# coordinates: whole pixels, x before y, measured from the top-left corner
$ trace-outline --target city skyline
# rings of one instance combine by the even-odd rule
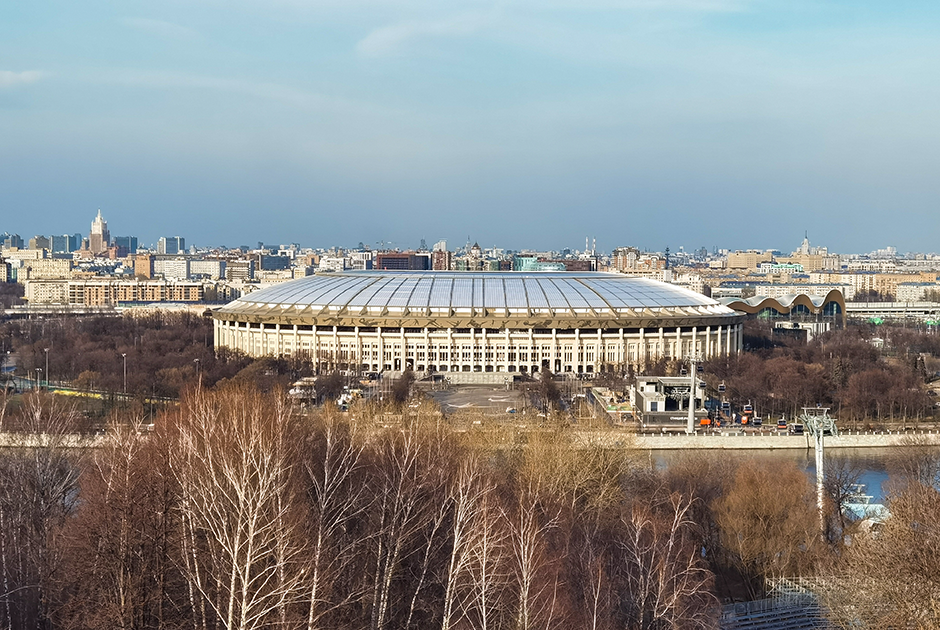
[[[931,3],[795,2],[744,0],[629,0],[575,3],[368,2],[340,3],[299,0],[262,5],[243,0],[225,5],[174,2],[153,6],[93,2],[0,7],[0,229],[20,233],[85,231],[85,215],[100,207],[119,233],[140,234],[148,241],[180,232],[192,243],[411,243],[418,239],[532,244],[551,249],[580,246],[572,234],[597,234],[604,246],[643,241],[650,249],[747,246],[774,249],[807,229],[835,251],[869,251],[891,243],[901,251],[931,251],[940,222],[937,211],[940,126],[937,117],[940,8]]]
[[[681,252],[691,254],[704,248],[709,254],[720,251],[773,251],[784,253],[808,247],[814,249],[823,247],[833,254],[848,255],[894,255],[899,256],[919,254],[936,255],[936,251],[903,251],[889,244],[884,244],[869,251],[854,250],[848,251],[835,251],[822,242],[814,240],[810,243],[808,230],[803,233],[802,244],[771,247],[757,247],[747,244],[712,246],[701,245],[693,247],[668,245],[658,249],[649,247],[642,243],[614,241],[606,247],[598,246],[596,237],[587,236],[584,245],[572,243],[558,247],[541,247],[536,243],[511,244],[501,243],[481,243],[470,235],[464,240],[443,238],[413,237],[406,243],[395,243],[390,241],[339,243],[249,240],[239,243],[189,243],[193,247],[202,250],[221,248],[234,250],[242,246],[257,250],[262,243],[268,249],[296,244],[305,249],[324,250],[335,249],[354,250],[362,248],[377,251],[430,251],[442,243],[450,252],[469,248],[471,244],[478,245],[484,250],[496,249],[504,251],[563,251],[580,252],[595,251],[599,254],[609,254],[618,248],[632,247],[644,252],[662,253],[668,250],[674,254]],[[188,237],[179,235],[178,231],[171,237],[168,232],[151,240],[150,237],[139,238],[133,230],[121,228],[123,235],[109,236],[111,244],[117,239],[134,239],[135,246],[161,253],[185,253],[190,247],[177,247],[171,251],[161,251],[161,242],[169,240],[183,244]],[[99,207],[90,231],[65,234],[64,237],[91,240],[94,235],[95,226],[99,221],[103,223],[107,232],[108,219]],[[34,238],[64,238],[59,234],[52,232],[13,232],[6,229],[6,233],[15,234],[23,239],[24,247],[29,247],[27,242]],[[69,251],[80,249],[77,245]],[[4,225],[0,225],[0,230],[5,230]],[[617,238],[607,234],[608,238]]]

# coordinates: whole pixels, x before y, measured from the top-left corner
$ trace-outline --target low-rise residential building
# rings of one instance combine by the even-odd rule
[[[929,293],[936,295],[940,292],[940,284],[933,282],[906,282],[897,284],[897,290],[895,299],[899,302],[917,302],[926,301]]]
[[[17,276],[18,282],[22,283],[28,280],[55,279],[66,279],[70,278],[74,262],[70,259],[42,258],[40,259],[26,259],[22,260],[22,266]]]
[[[190,282],[119,280],[74,280],[69,282],[69,305],[110,306],[128,302],[161,302],[165,301],[182,302],[203,302],[203,284],[196,282]]]
[[[214,280],[225,278],[226,261],[218,259],[192,259],[189,264],[189,272],[192,277],[203,277]]]
[[[154,263],[154,271],[155,275],[160,276],[168,280],[188,280],[190,277],[190,260],[184,257],[176,257],[178,258],[157,259]]]
[[[29,304],[68,304],[69,292],[69,280],[28,280],[22,283],[24,286],[24,297]]]

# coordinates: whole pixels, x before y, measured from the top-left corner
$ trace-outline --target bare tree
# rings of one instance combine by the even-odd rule
[[[748,578],[751,596],[757,598],[763,595],[764,577],[801,575],[811,571],[818,557],[821,542],[813,490],[804,473],[793,464],[758,460],[746,460],[738,468],[731,488],[717,500],[715,508],[716,519],[721,530],[721,540],[729,561]]]
[[[826,602],[833,622],[843,628],[912,628],[925,630],[940,627],[940,531],[936,525],[940,517],[940,495],[935,488],[912,481],[888,499],[890,514],[878,531],[856,533],[851,546],[847,548],[841,570],[833,580],[832,588],[826,590]]]
[[[480,538],[485,532],[486,523],[480,522],[487,507],[486,499],[494,490],[494,486],[485,477],[476,458],[468,455],[462,463],[458,472],[451,484],[449,500],[453,511],[449,533],[451,547],[446,569],[442,621],[442,630],[449,630],[453,624],[453,619],[462,609],[461,603],[463,592],[469,580],[475,551],[479,551]]]
[[[176,494],[156,440],[145,432],[140,418],[129,418],[130,422],[113,422],[103,445],[90,456],[81,476],[81,501],[76,514],[67,527],[68,549],[68,570],[61,573],[59,580],[62,590],[70,594],[60,613],[63,625],[90,628],[122,628],[162,627],[182,622],[184,617],[170,603],[182,593],[182,579],[171,558],[178,529],[173,518]]]
[[[468,620],[471,626],[483,630],[502,627],[501,622],[505,614],[504,594],[508,589],[512,573],[509,564],[511,550],[510,541],[510,531],[499,506],[495,488],[485,485],[473,518],[471,541],[468,545],[467,573],[469,577],[468,592],[461,604],[464,618]]]
[[[189,584],[214,613],[223,628],[245,630],[265,627],[275,621],[284,622],[287,606],[298,599],[304,578],[298,520],[290,508],[298,503],[292,493],[291,475],[294,471],[292,424],[287,404],[282,396],[265,396],[246,388],[230,388],[217,392],[196,391],[181,410],[171,461],[181,495],[180,509],[187,537],[182,552]]]
[[[695,524],[690,518],[693,498],[673,492],[660,513],[647,504],[636,503],[624,518],[626,535],[621,544],[625,562],[626,588],[623,594],[628,603],[627,627],[642,630],[690,628],[713,628],[716,622],[717,602],[711,592],[712,574],[703,566],[699,544],[693,535]]]
[[[0,463],[0,579],[0,625],[8,627],[52,628],[52,611],[56,603],[54,596],[54,580],[63,563],[64,548],[60,537],[64,524],[75,509],[78,493],[78,453],[69,449],[68,436],[77,419],[73,408],[46,394],[29,394],[24,396],[18,427],[23,431],[24,447],[4,453]],[[40,444],[29,444],[26,440],[36,441],[41,436]]]
[[[851,458],[839,457],[829,459],[825,464],[825,478],[824,487],[830,509],[830,513],[827,522],[827,539],[841,547],[845,542],[844,538],[847,525],[845,516],[847,507],[857,495],[857,486],[865,468],[857,461]]]
[[[373,526],[372,543],[375,563],[372,578],[371,612],[370,627],[374,630],[384,630],[391,622],[395,593],[394,585],[405,563],[417,550],[421,532],[429,523],[430,495],[438,478],[433,471],[443,463],[429,455],[436,452],[433,445],[443,436],[439,431],[426,431],[422,426],[405,426],[395,429],[387,429],[379,436],[375,474],[371,489],[375,494],[373,513],[376,520]],[[407,614],[412,616],[414,601],[412,588],[411,609]]]
[[[518,491],[514,505],[502,512],[508,527],[515,591],[515,629],[528,630],[535,628],[552,628],[557,621],[555,617],[558,589],[558,580],[548,552],[548,534],[558,526],[558,511],[544,505],[533,487],[524,487]]]
[[[306,559],[307,564],[306,593],[308,610],[307,617],[307,629],[313,630],[322,626],[324,618],[333,610],[358,596],[356,589],[347,588],[345,593],[337,593],[337,582],[351,564],[361,543],[358,537],[348,534],[352,522],[361,516],[371,505],[361,475],[365,442],[352,428],[331,409],[324,412],[318,417],[304,460],[311,515],[311,540]]]

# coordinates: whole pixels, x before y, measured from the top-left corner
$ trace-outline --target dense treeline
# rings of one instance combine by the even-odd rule
[[[562,427],[531,432],[455,432],[429,403],[418,406],[399,423],[387,427],[356,410],[346,414],[327,409],[308,416],[295,413],[283,397],[230,383],[212,391],[196,390],[176,410],[161,417],[153,433],[142,433],[126,421],[111,428],[106,446],[80,456],[52,438],[47,448],[4,452],[0,463],[0,576],[5,594],[0,610],[0,626],[54,628],[556,628],[714,628],[720,598],[729,592],[760,594],[762,577],[811,570],[820,556],[811,487],[796,467],[693,458],[662,471],[629,450],[576,446]],[[73,415],[41,395],[28,395],[18,413],[31,415],[35,431],[68,431]]]
[[[609,449],[583,444],[564,427],[455,431],[435,406],[421,402],[395,423],[357,407],[345,414],[329,408],[301,415],[283,397],[237,383],[189,392],[178,409],[160,417],[153,432],[142,432],[132,418],[116,418],[103,447],[89,451],[70,450],[64,440],[79,418],[56,397],[30,393],[16,412],[18,426],[49,439],[42,448],[5,449],[0,456],[0,627],[73,628],[524,628],[667,629],[715,627],[720,601],[762,597],[765,577],[820,576],[835,619],[855,624],[861,615],[874,628],[916,619],[937,620],[923,604],[938,601],[936,523],[940,514],[938,449],[912,444],[893,460],[889,508],[896,513],[879,536],[870,536],[839,515],[859,472],[846,465],[831,465],[823,536],[813,490],[804,473],[788,460],[731,458],[689,454],[662,470],[627,448]]]
[[[861,426],[895,420],[918,420],[932,414],[933,402],[925,386],[940,370],[940,336],[920,329],[895,326],[854,325],[822,335],[805,344],[774,339],[766,322],[747,321],[744,353],[705,362],[702,376],[716,397],[719,383],[726,385],[725,397],[737,406],[750,402],[766,418],[797,415],[803,406],[823,405],[831,407],[845,426]],[[124,366],[126,358],[128,392],[141,397],[152,395],[178,397],[183,389],[199,380],[206,386],[233,379],[254,382],[267,391],[286,386],[300,377],[313,375],[310,362],[289,357],[253,359],[226,349],[213,350],[212,319],[188,313],[162,313],[138,317],[28,320],[7,322],[0,329],[0,349],[18,352],[20,374],[35,377],[37,367],[45,371],[47,354],[50,380],[67,381],[82,388],[119,392],[124,388]],[[528,385],[533,404],[546,409],[558,406],[560,392],[555,384],[543,378]],[[681,363],[660,359],[625,374],[664,374],[677,372]],[[623,386],[623,381],[608,373],[598,375],[605,384]],[[341,378],[317,388],[332,392],[343,385]]]
[[[47,347],[49,376],[53,382],[70,382],[81,388],[118,392],[123,391],[125,358],[127,373],[127,391],[132,394],[177,397],[183,389],[200,378],[203,383],[210,386],[223,379],[232,378],[253,362],[247,357],[223,350],[214,352],[212,319],[189,313],[162,312],[142,316],[32,319],[7,322],[0,330],[0,337],[4,346],[18,353],[20,375],[36,376],[35,368],[46,369]]]
[[[785,344],[773,343],[767,332],[751,326],[746,341],[755,349],[738,355],[710,360],[704,366],[704,378],[714,392],[720,383],[725,383],[727,398],[739,405],[750,401],[761,415],[774,418],[784,414],[791,418],[799,413],[801,407],[819,404],[833,408],[843,427],[896,419],[921,419],[931,413],[933,402],[925,386],[937,370],[940,353],[940,336],[919,330],[893,326],[877,328],[864,325],[850,327],[823,335],[806,344],[791,343]],[[877,333],[884,336],[881,349],[871,342]]]

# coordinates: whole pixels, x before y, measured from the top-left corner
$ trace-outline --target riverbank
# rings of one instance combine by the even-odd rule
[[[633,437],[635,447],[647,450],[752,450],[801,449],[814,448],[813,438],[809,435],[767,434],[746,433],[741,431],[728,431],[726,432],[689,435],[682,433],[640,434]],[[920,431],[889,432],[844,432],[837,436],[826,436],[825,441],[825,449],[856,448],[886,448],[907,445],[915,438],[921,444],[940,446],[940,430],[924,430]],[[612,435],[604,436],[600,433],[597,437],[613,446],[624,439],[622,434],[618,437]]]

